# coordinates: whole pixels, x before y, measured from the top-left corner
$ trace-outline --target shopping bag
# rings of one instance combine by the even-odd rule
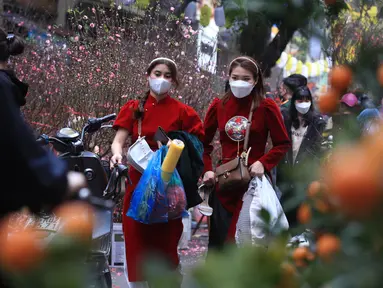
[[[168,148],[163,146],[155,152],[149,162],[147,167],[141,177],[133,193],[129,209],[128,208],[127,216],[132,218],[137,221],[146,224],[165,223],[173,219],[181,218],[187,214],[186,207],[186,196],[182,182],[182,181],[176,169],[171,176],[169,182],[165,183],[162,179],[161,174],[161,168],[164,157],[165,158]]]
[[[271,184],[265,176],[260,177],[254,177],[250,183],[247,191],[243,197],[243,203],[237,224],[236,235],[236,242],[239,247],[250,243],[255,246],[259,246],[268,247],[268,245],[273,238],[273,233],[277,233],[284,230],[288,230],[289,226],[286,216]],[[266,223],[261,215],[263,209],[267,211],[269,215],[269,223]]]
[[[161,178],[161,170],[160,173],[159,182],[157,188],[156,199],[150,216],[149,223],[160,223],[167,222],[170,220],[181,218],[187,216],[187,210],[186,212],[187,204],[186,195],[181,178],[176,168],[172,174],[169,182],[164,182]],[[166,200],[162,199],[166,196]]]

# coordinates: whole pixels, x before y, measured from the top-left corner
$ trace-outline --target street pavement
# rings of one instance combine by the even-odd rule
[[[185,249],[179,249],[179,253],[180,257],[182,272],[185,275],[187,275],[189,270],[204,261],[206,255],[208,242],[208,232],[206,227],[201,227],[203,228],[198,229],[191,239]],[[130,288],[127,282],[127,278],[122,268],[112,268],[112,274],[113,288]]]

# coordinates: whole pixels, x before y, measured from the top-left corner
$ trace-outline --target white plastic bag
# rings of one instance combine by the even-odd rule
[[[236,227],[236,242],[239,247],[250,243],[255,246],[259,246],[268,247],[268,243],[272,240],[272,236],[267,233],[266,225],[260,215],[262,208],[268,211],[270,215],[270,228],[273,230],[278,227],[279,229],[286,230],[290,227],[285,214],[274,190],[268,179],[264,176],[261,177],[263,178],[255,177],[251,180],[248,190],[243,197],[243,204]]]
[[[129,148],[127,154],[127,159],[129,164],[133,166],[136,170],[142,173],[144,172],[147,167],[150,160],[154,153],[145,139],[145,136],[138,138],[135,143],[132,144]]]

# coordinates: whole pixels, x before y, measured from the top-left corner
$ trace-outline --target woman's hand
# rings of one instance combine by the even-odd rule
[[[122,155],[120,154],[115,154],[111,157],[110,162],[110,167],[112,170],[116,163],[117,164],[121,164],[122,160]]]
[[[262,163],[258,161],[254,162],[249,168],[250,176],[253,177],[261,177],[263,176],[265,171],[264,172],[264,167]]]
[[[209,186],[211,186],[215,185],[216,180],[215,173],[212,171],[208,171],[204,174],[203,179],[203,183]]]
[[[110,160],[110,166],[112,170],[114,166],[116,164],[121,164],[122,160],[122,155],[123,147],[126,141],[129,136],[129,131],[123,128],[119,128],[116,133],[115,137],[111,146],[111,150],[113,155]]]

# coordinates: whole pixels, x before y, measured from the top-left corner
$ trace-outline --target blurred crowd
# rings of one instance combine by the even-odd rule
[[[358,123],[361,133],[373,133],[377,128],[377,121],[381,121],[383,111],[382,107],[383,103],[383,99],[378,103],[374,102],[371,96],[364,91],[359,89],[349,91],[343,95],[340,101],[339,113],[337,113],[331,117],[330,115],[322,114],[323,119],[326,121],[326,127],[325,131],[332,129],[336,118],[339,116],[349,116],[348,119],[356,121]],[[310,99],[312,99],[313,109],[319,114],[318,102],[322,94],[319,90],[311,91],[315,89],[310,89],[305,76],[298,74],[293,74],[283,79],[274,91],[271,88],[267,83],[265,86],[266,97],[272,99],[280,106],[282,114],[287,111],[291,104],[294,93],[299,87],[306,86],[310,91]]]

